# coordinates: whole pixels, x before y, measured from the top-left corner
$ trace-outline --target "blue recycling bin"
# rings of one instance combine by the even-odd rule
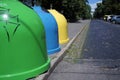
[[[47,50],[48,54],[52,54],[60,51],[61,50],[59,44],[58,29],[58,27],[56,21],[52,15],[46,10],[44,10],[39,6],[34,6],[33,9],[39,16],[41,19],[45,28],[46,36],[46,40]]]

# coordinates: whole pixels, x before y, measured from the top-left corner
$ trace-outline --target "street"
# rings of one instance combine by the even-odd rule
[[[79,46],[79,41],[81,38],[76,39],[76,41],[71,45],[76,47],[72,49],[76,50],[74,52],[74,56],[71,52],[73,52],[73,50],[68,50],[67,54],[64,58],[58,65],[48,79],[49,80],[119,80],[120,76],[120,25],[116,24],[112,24],[107,22],[105,22],[101,20],[92,20],[90,25],[86,39],[82,48],[77,46]],[[72,56],[70,55],[72,54]],[[79,49],[76,49],[77,48]]]

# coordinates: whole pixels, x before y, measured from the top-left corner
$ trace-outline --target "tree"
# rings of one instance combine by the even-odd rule
[[[76,21],[81,18],[85,19],[88,18],[90,18],[91,15],[90,12],[91,9],[89,5],[87,3],[89,2],[86,0],[64,0],[63,3],[62,7],[63,5],[63,9],[64,13],[63,13],[66,17],[66,18],[70,20],[68,21]],[[88,16],[89,16],[90,17],[88,17]]]
[[[87,4],[86,6],[86,10],[85,13],[86,11],[85,15],[85,19],[93,18],[92,17],[91,12],[91,8],[89,4]]]
[[[91,14],[90,16],[90,6],[88,4],[88,0],[32,0],[33,3],[33,1],[37,1],[37,3],[41,3],[38,5],[40,5],[46,9],[51,9],[49,8],[55,9],[60,12],[64,14],[66,18],[70,21],[76,21],[81,18],[87,19],[85,18],[90,18]]]
[[[95,8],[94,17],[96,18],[100,18],[104,16],[104,9],[103,11],[104,7],[102,3],[98,3],[97,6],[96,10]]]
[[[97,6],[96,11],[95,9],[94,17],[99,18],[104,16],[105,15],[117,15],[118,14],[119,16],[120,12],[120,0],[103,0],[101,4],[99,5],[101,6]]]

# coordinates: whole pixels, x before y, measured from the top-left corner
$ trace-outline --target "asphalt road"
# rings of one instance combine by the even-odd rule
[[[96,59],[120,59],[120,25],[117,25],[101,21],[97,20],[96,21],[92,21],[91,24],[88,36],[86,42],[84,46],[83,52],[84,54],[83,53],[83,58],[87,58],[87,59],[91,58]]]
[[[86,40],[82,49],[82,52],[78,52],[74,53],[75,55],[78,54],[78,56],[74,57],[75,58],[67,56],[71,54],[71,52],[68,52],[68,53],[58,66],[56,68],[49,78],[47,79],[50,80],[119,80],[120,78],[120,25],[113,24],[106,22],[105,22],[101,20],[92,20],[90,26],[87,36]],[[78,42],[79,44],[79,41]]]

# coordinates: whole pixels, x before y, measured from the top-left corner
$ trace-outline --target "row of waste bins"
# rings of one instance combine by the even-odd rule
[[[47,10],[42,9],[40,6],[36,5],[29,7],[25,5],[21,2],[18,0],[1,0],[0,3],[0,80],[25,80],[36,76],[48,70],[50,66],[50,60],[48,57],[48,55],[58,52],[62,49],[60,49],[60,44],[63,44],[69,42],[68,33],[67,21],[64,16],[55,10],[52,9],[47,11]]]

